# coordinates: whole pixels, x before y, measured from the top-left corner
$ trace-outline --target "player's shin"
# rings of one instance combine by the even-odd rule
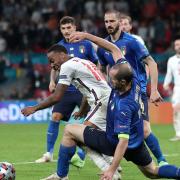
[[[177,137],[180,137],[180,112],[178,112],[174,114],[174,127],[176,134]]]
[[[145,141],[148,147],[156,158],[158,162],[159,165],[161,162],[166,162],[166,160],[162,153],[159,143],[159,142],[156,136],[151,132],[149,136],[145,139]]]
[[[47,134],[47,152],[50,152],[48,153],[53,154],[54,146],[55,143],[58,136],[59,130],[59,120],[58,122],[52,121],[51,122],[50,120],[48,129]]]
[[[162,178],[176,179],[180,179],[180,168],[177,167],[173,165],[167,165],[159,167],[158,174],[159,177]]]
[[[69,167],[70,161],[76,150],[76,146],[74,146],[68,147],[61,144],[60,147],[58,161],[57,171],[57,175],[60,177],[66,177],[69,171]]]

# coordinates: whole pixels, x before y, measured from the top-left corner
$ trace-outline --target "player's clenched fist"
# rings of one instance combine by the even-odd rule
[[[33,106],[28,106],[30,107],[26,107],[23,109],[21,111],[24,116],[28,116],[36,112],[36,108]]]
[[[69,42],[75,42],[80,41],[86,39],[86,35],[88,35],[84,32],[75,32],[71,34],[69,40]]]

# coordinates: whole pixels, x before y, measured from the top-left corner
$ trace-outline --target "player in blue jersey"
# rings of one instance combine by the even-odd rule
[[[59,130],[59,124],[61,120],[63,120],[68,121],[73,111],[76,106],[80,107],[82,99],[82,95],[75,87],[71,85],[67,90],[61,101],[55,105],[54,106],[52,112],[52,119],[49,123],[49,126],[47,132],[47,151],[41,158],[36,160],[37,163],[48,162],[52,161],[53,157],[54,145],[58,136]],[[76,31],[76,27],[75,20],[73,17],[66,16],[60,19],[60,30],[63,36],[62,40],[58,42],[59,45],[63,45],[67,50],[70,57],[78,57],[84,59],[90,60],[94,63],[97,64],[98,58],[95,51],[94,50],[91,42],[87,40],[83,40],[79,42],[74,43],[70,43],[69,41],[69,37],[72,33]],[[84,164],[84,160],[83,162],[85,156],[84,151],[83,153],[81,149],[78,149],[78,153],[73,157],[72,162],[75,166],[82,167]],[[49,88],[50,92],[54,92],[56,85],[56,80],[60,72],[53,69],[51,71]],[[79,154],[81,158],[78,157]]]
[[[123,157],[128,161],[132,161],[142,172],[147,177],[153,179],[165,178],[178,179],[180,178],[180,169],[172,165],[168,165],[157,167],[153,161],[144,143],[143,121],[139,103],[141,100],[141,92],[139,83],[137,79],[133,78],[133,71],[129,64],[126,61],[122,62],[115,65],[111,68],[110,73],[111,83],[114,89],[111,93],[108,105],[107,111],[107,115],[106,122],[107,120],[106,132],[85,125],[79,124],[70,124],[65,127],[63,138],[60,147],[58,162],[57,173],[56,173],[42,180],[68,180],[69,165],[69,161],[73,155],[76,149],[76,145],[81,144],[89,147],[95,150],[100,153],[108,155],[114,156],[112,163],[109,168],[102,172],[100,180],[112,180],[113,176],[121,161]]]
[[[157,65],[149,53],[146,47],[139,42],[136,38],[129,34],[121,31],[120,20],[120,13],[116,11],[109,11],[105,13],[104,21],[106,29],[109,35],[106,39],[111,42],[118,46],[127,60],[131,65],[135,71],[138,78],[140,82],[142,94],[142,99],[144,106],[143,116],[144,124],[144,138],[147,145],[152,152],[156,158],[159,165],[167,164],[166,160],[162,153],[158,140],[151,130],[148,114],[148,100],[146,90],[147,84],[147,80],[145,68],[146,64],[150,72],[151,84],[151,90],[150,101],[156,105],[158,105],[158,102],[163,101],[159,93],[157,88],[158,80],[158,74]],[[98,54],[101,66],[101,69],[105,69],[108,66],[112,67],[115,63],[110,53],[106,51],[106,50],[102,48],[98,48]]]

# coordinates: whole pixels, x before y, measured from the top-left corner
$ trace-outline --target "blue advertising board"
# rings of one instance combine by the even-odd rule
[[[20,123],[26,124],[31,123],[47,123],[51,118],[52,108],[48,108],[43,110],[38,111],[35,113],[27,117],[26,117],[21,113],[21,109],[27,106],[31,106],[37,104],[37,101],[1,101],[0,104],[0,123],[9,123],[13,124]],[[83,120],[81,119],[77,121],[78,120],[74,120],[71,116],[69,123],[82,123]]]
[[[1,102],[0,103],[0,123],[40,123],[49,121],[51,117],[51,108],[48,108],[37,112],[32,115],[31,115],[27,117],[23,117],[25,116],[21,114],[21,109],[25,107],[25,106],[29,106],[37,104],[37,101],[3,101]]]

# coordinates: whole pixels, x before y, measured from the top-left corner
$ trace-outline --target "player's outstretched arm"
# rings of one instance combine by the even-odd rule
[[[119,141],[119,142],[116,148],[112,163],[108,169],[102,173],[101,178],[101,180],[108,179],[108,180],[113,178],[113,176],[115,172],[119,166],[120,162],[122,159],[128,146],[128,138],[121,138]]]
[[[60,84],[59,83],[56,87],[55,91],[52,95],[48,96],[45,100],[42,101],[38,104],[34,106],[25,107],[25,108],[21,110],[22,114],[25,116],[29,116],[29,115],[34,113],[39,110],[44,109],[53,105],[60,101],[60,100],[63,96],[68,87],[68,85]]]
[[[147,56],[144,60],[144,61],[146,64],[148,66],[151,80],[151,89],[150,102],[155,103],[153,104],[158,105],[158,103],[162,101],[162,98],[158,91],[157,84],[158,86],[158,72],[157,65],[153,58],[151,56]]]
[[[111,52],[114,60],[115,62],[120,59],[124,57],[120,50],[117,46],[110,42],[106,40],[91,34],[84,32],[75,32],[70,35],[70,42],[75,42],[80,41],[84,39],[87,39],[91,41],[101,47]]]

